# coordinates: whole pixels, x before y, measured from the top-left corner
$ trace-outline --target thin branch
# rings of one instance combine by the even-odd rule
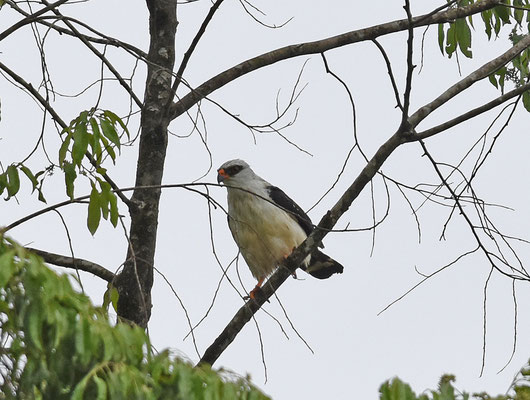
[[[198,43],[205,32],[208,25],[212,20],[214,15],[224,0],[216,0],[212,6],[192,41],[188,49],[185,53],[176,74],[175,80],[171,89],[172,94],[174,95],[169,98],[169,105],[172,101],[172,97],[176,94],[179,84],[181,83],[183,74],[192,55]]]
[[[464,219],[468,225],[475,240],[489,262],[492,268],[496,270],[503,275],[504,275],[513,279],[530,279],[530,277],[526,276],[523,272],[516,270],[521,276],[514,275],[504,271],[495,263],[494,258],[500,259],[495,255],[488,251],[478,234],[477,230],[467,214],[464,210],[462,205],[458,197],[441,172],[436,162],[428,151],[424,143],[421,139],[419,142],[425,154],[433,166],[438,177],[450,194],[457,207],[460,214]]]
[[[47,12],[54,9],[62,4],[63,4],[70,0],[60,0],[56,2],[51,4],[45,4],[47,6],[26,17],[13,25],[11,27],[0,33],[0,41],[1,41],[18,29],[25,25],[30,24],[36,21],[38,17]]]
[[[474,253],[480,249],[478,247],[473,250],[467,252],[460,255],[455,259],[449,263],[439,268],[435,271],[427,275],[419,273],[422,277],[423,275],[423,279],[414,285],[409,289],[397,298],[385,306],[382,310],[377,313],[378,316],[400,301],[413,291],[418,287],[424,283],[429,279],[441,272],[455,264],[462,259],[467,256]]]
[[[485,366],[486,348],[486,338],[487,316],[487,309],[486,305],[487,301],[487,290],[490,279],[494,270],[493,265],[490,270],[484,285],[483,294],[484,294],[483,301],[483,331],[482,362],[479,377],[482,377]]]
[[[371,40],[376,46],[379,50],[383,57],[387,68],[387,72],[389,76],[394,93],[395,99],[396,99],[397,107],[403,110],[403,106],[400,99],[399,92],[395,78],[392,69],[391,63],[389,58],[386,52],[381,44],[375,39]]]
[[[404,8],[406,12],[409,23],[408,31],[407,46],[407,69],[405,89],[403,97],[404,98],[403,103],[402,116],[401,125],[405,126],[409,124],[408,116],[410,103],[410,96],[412,88],[412,81],[413,71],[415,67],[412,62],[413,54],[413,45],[414,33],[412,21],[412,17],[410,9],[410,4],[409,0],[405,0],[405,4]]]
[[[34,22],[41,24],[56,31],[60,34],[64,34],[78,38],[79,35],[65,28],[59,26],[54,22],[49,22],[46,20],[52,18],[55,20],[62,20],[67,19],[81,26],[99,36],[100,38],[82,34],[83,37],[88,41],[99,44],[108,45],[115,47],[121,47],[135,57],[141,59],[146,60],[147,54],[142,50],[130,44],[109,36],[96,30],[91,26],[83,22],[71,17],[63,17],[61,18],[48,16],[44,16],[36,19]],[[7,3],[15,10],[25,17],[31,17],[35,15],[27,12],[21,8],[12,0],[6,0]]]
[[[525,91],[530,90],[530,83],[528,83],[508,92],[481,106],[473,109],[461,115],[443,123],[421,132],[419,132],[414,136],[424,139],[442,132],[492,109],[515,97],[522,95]]]
[[[517,339],[518,329],[517,331],[518,323],[518,306],[516,294],[516,284],[515,286],[516,281],[512,279],[512,295],[514,306],[514,324],[513,328],[514,332],[513,341],[513,345],[512,352],[509,359],[503,367],[497,372],[498,374],[502,372],[511,362],[516,352],[517,344]]]
[[[45,262],[58,266],[72,269],[81,270],[93,274],[110,283],[114,281],[115,274],[100,265],[84,259],[71,257],[48,252],[34,248],[26,247],[26,249],[38,255],[43,258]]]
[[[133,91],[131,87],[127,84],[123,78],[110,61],[108,61],[104,55],[98,50],[87,40],[83,36],[73,25],[68,19],[63,19],[64,23],[75,33],[81,42],[93,52],[105,65],[118,80],[121,85],[127,92],[135,102],[139,108],[143,108],[143,103],[136,95]],[[59,11],[54,9],[53,11],[58,17],[63,17]],[[46,0],[42,0],[44,4],[48,4]]]

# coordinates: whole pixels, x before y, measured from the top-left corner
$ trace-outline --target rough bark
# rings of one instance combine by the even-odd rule
[[[175,38],[177,25],[176,8],[177,0],[147,0],[149,13],[150,45],[148,55],[148,71],[141,117],[141,132],[135,184],[138,187],[160,185],[162,181],[167,144],[167,130],[170,120],[167,116],[166,106],[171,97],[171,81],[175,58]],[[118,277],[116,283],[119,293],[118,316],[146,328],[151,312],[151,290],[153,283],[153,270],[161,189],[152,190],[134,190],[130,209],[131,223],[127,256],[123,270]]]

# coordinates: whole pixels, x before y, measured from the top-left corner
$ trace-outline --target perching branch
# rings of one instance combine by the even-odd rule
[[[352,203],[375,175],[386,160],[395,149],[405,142],[420,140],[418,136],[410,134],[412,129],[434,110],[476,82],[488,76],[513,58],[530,45],[530,35],[502,55],[491,61],[463,79],[426,106],[422,107],[407,120],[408,123],[402,124],[395,134],[383,144],[331,210],[327,212],[316,228],[300,246],[285,260],[284,267],[280,268],[272,275],[254,300],[248,301],[237,313],[214,342],[205,352],[199,363],[213,364],[233,340],[243,327],[276,290],[296,269],[307,256],[313,251],[326,235],[335,225],[340,217],[348,210]],[[316,46],[323,45],[322,41],[312,43]],[[340,36],[323,41],[337,40]],[[476,3],[484,6],[485,2]],[[266,54],[272,56],[274,52]],[[412,21],[418,20],[416,16]],[[429,18],[425,18],[423,22]]]
[[[257,294],[255,300],[250,300],[242,306],[215,341],[205,352],[199,363],[212,365],[235,338],[243,327],[284,282],[298,267],[307,256],[314,250],[330,230],[334,227],[338,220],[348,209],[364,188],[372,179],[389,156],[398,146],[404,142],[401,137],[402,133],[399,131],[383,144],[331,210],[329,210],[312,233],[306,239],[301,245],[297,247],[285,261],[283,266],[276,271]]]

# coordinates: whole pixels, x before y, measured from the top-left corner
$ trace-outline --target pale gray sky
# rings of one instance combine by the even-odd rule
[[[289,279],[277,293],[297,331],[315,351],[313,355],[293,330],[275,300],[265,308],[282,323],[289,340],[273,319],[261,311],[255,317],[261,332],[268,379],[266,383],[256,324],[250,322],[214,366],[253,376],[252,381],[275,399],[376,399],[380,383],[396,375],[410,384],[416,392],[435,387],[442,373],[455,373],[459,390],[503,393],[530,353],[530,344],[522,339],[530,335],[527,283],[516,283],[519,317],[517,352],[507,369],[498,373],[511,356],[514,332],[512,282],[494,272],[488,289],[485,375],[479,377],[482,355],[484,285],[490,269],[485,256],[475,253],[430,280],[378,317],[378,312],[421,279],[415,268],[426,275],[476,247],[471,231],[457,214],[449,225],[444,242],[438,240],[450,210],[427,202],[419,211],[422,239],[419,245],[416,223],[408,205],[395,186],[390,186],[390,215],[376,231],[375,248],[371,257],[372,233],[331,233],[325,238],[326,252],[345,266],[345,273],[322,282],[299,272],[300,281]],[[212,94],[212,98],[250,123],[264,124],[274,117],[276,92],[281,88],[280,105],[285,104],[302,65],[307,61],[300,83],[307,86],[294,106],[300,109],[296,123],[282,133],[313,156],[306,155],[275,134],[255,136],[209,103],[202,103],[214,167],[202,181],[215,182],[215,169],[227,159],[244,158],[261,177],[282,188],[305,209],[309,209],[333,183],[353,142],[351,107],[341,84],[325,73],[320,55],[289,60],[250,74]],[[185,79],[194,86],[238,62],[283,45],[323,38],[339,33],[405,17],[401,1],[355,3],[350,1],[314,2],[297,0],[256,2],[267,14],[263,21],[276,25],[294,17],[283,29],[270,30],[256,24],[236,1],[225,1],[190,61]],[[195,324],[208,308],[222,274],[211,250],[207,205],[203,198],[179,188],[163,191],[158,237],[156,266],[172,284]],[[374,44],[364,42],[326,53],[331,68],[347,82],[356,102],[358,139],[369,156],[397,129],[400,119],[384,63]],[[530,215],[527,153],[530,143],[527,112],[519,109],[474,184],[480,198],[516,209],[491,209],[490,215],[505,234],[526,238]],[[26,156],[40,132],[41,116],[38,107],[24,94],[0,78],[1,113],[0,130],[0,159],[5,166]],[[147,12],[143,1],[93,0],[64,9],[104,32],[147,50]],[[72,237],[75,255],[116,270],[125,258],[126,244],[122,231],[103,223],[93,239],[86,228],[86,207],[78,205],[62,209]],[[75,40],[50,34],[46,44],[47,60],[57,92],[74,95],[98,77],[99,66]],[[157,274],[153,294],[153,310],[149,331],[156,349],[171,348],[195,362],[199,359],[189,338],[182,341],[188,330],[185,314],[165,281]],[[431,28],[425,36],[423,71],[415,73],[411,109],[416,110],[460,78],[455,60],[440,55],[435,29]],[[164,183],[187,183],[202,176],[209,168],[209,157],[197,132],[186,139],[170,137]],[[482,118],[462,125],[425,142],[439,162],[456,163],[493,120],[497,110]],[[65,231],[57,215],[52,212],[11,231],[15,239],[40,249],[69,254]],[[410,185],[439,182],[417,143],[400,148],[382,168],[386,174]],[[40,81],[39,57],[28,29],[0,42],[2,61],[37,86]],[[209,346],[243,303],[231,286],[224,280],[212,311],[195,333],[199,353]],[[426,128],[495,97],[498,91],[485,81],[437,112],[421,127]],[[507,41],[486,42],[481,21],[476,17],[472,61],[459,56],[463,76],[508,48]],[[179,8],[178,48],[181,56],[212,3],[202,0]],[[222,210],[213,210],[212,221],[216,252],[224,268],[237,253]],[[361,156],[354,154],[336,188],[309,214],[317,223],[364,166]],[[404,87],[406,34],[398,34],[380,39],[391,58],[400,89]],[[336,227],[369,227],[372,217],[369,189],[365,191]],[[8,223],[43,206],[31,198],[27,183],[18,200],[1,204],[1,223]],[[122,186],[133,185],[136,147],[124,148],[116,166],[108,165],[110,175]],[[55,104],[67,121],[94,104],[98,91],[96,86],[81,98],[56,98]],[[129,103],[117,83],[107,82],[101,106],[124,116]],[[49,204],[65,199],[62,174],[57,171],[44,188]],[[84,274],[84,289],[99,304],[106,284]],[[388,202],[381,178],[374,181],[377,216],[383,216]],[[48,121],[45,140],[50,156],[55,160],[58,137]],[[134,63],[108,48],[108,55],[128,76]],[[411,1],[414,14],[430,11],[444,1]],[[172,132],[182,135],[191,131],[190,121],[183,116],[171,125]],[[244,287],[251,289],[255,283],[242,259],[239,266]],[[0,30],[13,23],[13,12],[3,7]],[[145,70],[140,66],[134,85],[141,98]],[[414,63],[420,64],[421,29],[416,34]],[[213,187],[210,194],[226,205],[226,190]],[[522,261],[528,260],[528,247],[516,245]],[[87,185],[78,184],[76,195],[87,193]],[[29,163],[38,169],[42,153]],[[423,200],[412,194],[412,202],[417,208]],[[240,286],[233,266],[228,275]],[[137,129],[138,117],[131,121],[131,132]],[[505,118],[492,129],[494,136]]]

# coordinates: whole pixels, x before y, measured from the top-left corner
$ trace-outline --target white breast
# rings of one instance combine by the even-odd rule
[[[304,241],[307,235],[295,220],[286,212],[269,202],[248,192],[228,187],[228,199],[229,225],[234,238],[255,279],[265,278],[273,272],[282,260],[290,254],[292,250]]]

